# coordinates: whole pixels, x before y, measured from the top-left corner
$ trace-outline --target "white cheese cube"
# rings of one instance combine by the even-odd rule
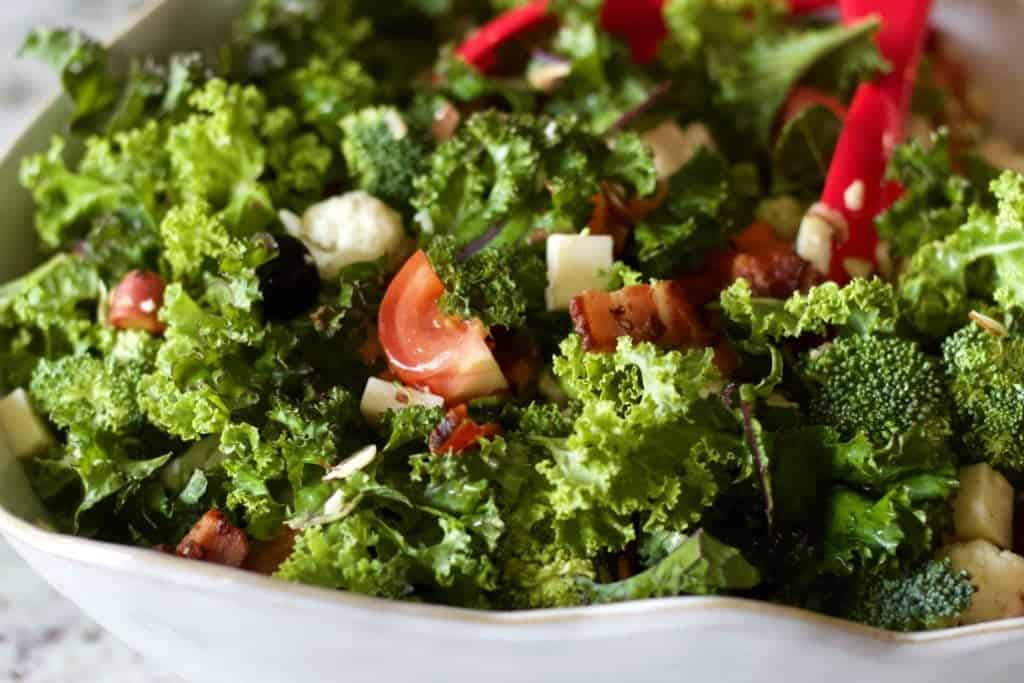
[[[0,401],[0,432],[6,438],[6,442],[15,458],[29,458],[44,452],[55,443],[49,429],[33,408],[27,393],[24,389],[19,388]]]
[[[962,624],[972,624],[1001,619],[1024,616],[1024,558],[1008,551],[1003,551],[987,541],[977,540],[971,542],[954,544],[943,549],[940,555],[950,558],[953,568],[958,571],[967,571],[971,576],[971,582],[978,588],[970,607],[960,618]]]
[[[293,214],[282,214],[282,222],[289,233],[301,240],[309,248],[322,278],[333,279],[345,266],[387,258],[392,264],[397,264],[408,255],[412,243],[403,230],[401,215],[378,199],[363,191],[355,191],[323,201],[309,208],[299,222]]]
[[[652,151],[656,170],[659,179],[668,179],[676,173],[692,159],[701,147],[715,148],[715,143],[709,130],[703,123],[692,123],[684,129],[669,120],[643,134],[642,138]]]
[[[1004,476],[987,464],[979,464],[960,469],[960,488],[953,505],[956,538],[960,541],[986,540],[1002,548],[1011,548],[1013,541],[1014,489]]]
[[[803,218],[798,231],[795,246],[796,253],[815,267],[820,273],[827,274],[831,266],[833,240],[837,238],[844,239],[847,232],[843,215],[819,202],[812,207]]]
[[[391,382],[371,377],[367,382],[361,402],[360,409],[363,415],[372,422],[378,421],[386,413],[391,410],[398,410],[415,405],[430,407],[443,407],[445,402],[442,397],[426,392],[412,389],[395,382]]]
[[[557,311],[568,310],[572,298],[589,290],[602,290],[607,287],[609,274],[613,261],[614,239],[607,235],[573,235],[555,234],[548,237],[546,245],[547,252],[548,286],[546,294],[548,311]]]

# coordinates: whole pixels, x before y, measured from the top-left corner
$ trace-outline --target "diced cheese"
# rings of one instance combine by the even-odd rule
[[[1001,619],[1024,616],[1024,558],[1008,551],[1003,551],[987,541],[977,540],[966,543],[960,543],[948,546],[941,551],[942,556],[950,558],[953,568],[958,571],[967,571],[971,576],[971,582],[978,588],[970,607],[961,617],[961,624],[972,624]]]
[[[956,539],[962,541],[986,540],[1002,548],[1011,548],[1013,540],[1014,489],[1004,476],[987,464],[979,464],[960,469],[960,488],[953,505]]]
[[[709,130],[703,123],[692,123],[684,129],[671,121],[667,121],[643,134],[642,138],[652,151],[658,177],[663,180],[671,177],[690,161],[701,147],[715,148],[715,143]]]
[[[827,274],[830,269],[834,239],[844,237],[845,218],[837,212],[822,204],[814,204],[804,217],[800,225],[795,245],[796,253],[814,266],[819,272]]]
[[[363,191],[355,191],[323,201],[309,208],[300,221],[292,214],[282,213],[282,222],[289,233],[303,241],[313,256],[321,276],[325,279],[333,279],[344,266],[386,258],[395,265],[408,255],[412,244],[403,229],[401,216],[382,201]]]
[[[4,436],[12,454],[18,458],[28,458],[45,452],[55,441],[49,429],[35,411],[25,390],[18,388],[0,401],[0,432]]]
[[[415,405],[430,407],[443,407],[445,400],[441,397],[430,393],[409,388],[395,382],[391,382],[371,377],[367,382],[362,398],[360,408],[363,415],[372,422],[377,421],[387,412],[393,410],[398,410]]]
[[[609,274],[613,261],[614,239],[607,235],[573,235],[555,234],[548,237],[546,245],[547,254],[548,286],[546,294],[548,311],[557,311],[568,310],[572,298],[589,290],[602,290],[607,287]]]

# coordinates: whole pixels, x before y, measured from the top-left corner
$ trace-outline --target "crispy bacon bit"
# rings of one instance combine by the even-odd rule
[[[244,565],[246,570],[269,576],[273,574],[279,567],[291,554],[294,548],[295,539],[298,532],[286,526],[279,534],[269,541],[254,543]]]
[[[640,571],[640,564],[635,543],[631,542],[615,559],[615,574],[616,580],[621,581],[631,578]]]
[[[439,142],[443,142],[452,138],[457,130],[461,122],[461,112],[450,102],[446,101],[435,111],[431,127],[431,132],[435,140]]]
[[[720,291],[741,277],[747,280],[756,296],[779,298],[786,298],[795,292],[805,290],[820,282],[821,276],[810,264],[795,253],[792,244],[778,237],[771,226],[762,222],[756,222],[732,241],[732,249],[715,253],[709,256],[700,272],[681,278],[680,282],[689,300],[699,307],[716,299]]]
[[[502,431],[500,425],[494,423],[480,424],[468,417],[468,408],[464,403],[449,410],[445,418],[435,429],[429,437],[429,444],[431,452],[435,454],[457,454],[476,447],[480,439],[490,439]]]
[[[237,568],[243,566],[249,553],[249,541],[246,533],[233,524],[220,510],[213,509],[207,512],[186,535],[177,548],[176,554],[181,557],[209,562]]]
[[[655,285],[635,285],[612,293],[596,291],[587,292],[574,298],[569,308],[576,332],[581,336],[585,349],[589,351],[609,352],[614,351],[619,337],[628,336],[638,342],[652,342],[666,348],[699,347],[706,345],[708,337],[695,309],[686,298],[680,285],[674,282],[662,282]]]
[[[611,235],[615,241],[615,254],[621,254],[626,246],[634,226],[643,220],[664,203],[668,195],[668,183],[660,183],[654,196],[644,199],[624,200],[621,189],[609,183],[603,183],[601,192],[593,198],[594,209],[589,224],[591,234],[600,235]]]

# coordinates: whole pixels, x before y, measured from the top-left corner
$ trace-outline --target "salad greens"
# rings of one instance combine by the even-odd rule
[[[0,393],[24,387],[53,432],[51,448],[24,463],[57,525],[76,534],[144,546],[174,548],[214,508],[245,532],[251,557],[285,544],[275,574],[281,579],[393,598],[500,609],[571,606],[690,594],[732,594],[795,605],[893,630],[931,629],[955,624],[975,594],[969,575],[934,557],[951,532],[960,464],[988,462],[1015,483],[1024,478],[1024,177],[992,168],[946,129],[896,148],[888,171],[903,193],[876,221],[894,267],[882,276],[829,283],[792,250],[795,225],[755,223],[755,216],[802,215],[821,191],[844,121],[828,106],[786,113],[797,85],[846,104],[856,88],[891,68],[874,43],[878,19],[837,26],[788,16],[780,2],[669,0],[663,12],[668,35],[651,63],[635,64],[628,44],[601,29],[599,1],[551,1],[556,21],[509,48],[499,71],[478,70],[454,46],[475,26],[515,3],[460,0],[254,0],[219,51],[143,60],[117,71],[102,45],[71,29],[38,29],[22,52],[54,67],[75,106],[69,133],[23,163],[20,179],[37,203],[36,228],[48,259],[31,273],[0,287]],[[590,237],[615,256],[599,273],[613,303],[589,309],[589,293],[561,311],[544,298],[556,268],[574,254],[554,252],[552,236]],[[460,362],[467,378],[495,367],[504,390],[449,399],[435,375],[408,380],[387,327],[391,310],[430,363]],[[704,126],[714,144],[697,145],[668,178],[649,132],[664,123]],[[604,352],[594,347],[601,307],[623,324]],[[133,300],[125,284],[135,272],[155,274],[159,289]],[[280,316],[281,295],[314,302],[300,315]],[[660,343],[681,319],[690,326],[686,343]],[[666,331],[661,315],[674,296],[686,304]],[[417,246],[425,252],[426,271],[401,266]],[[658,311],[644,329],[627,318],[647,305]],[[338,262],[330,277],[312,272],[327,252]],[[315,214],[331,196],[346,207]]]

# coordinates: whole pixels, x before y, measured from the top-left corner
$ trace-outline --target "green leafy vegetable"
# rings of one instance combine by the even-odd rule
[[[596,603],[606,603],[637,599],[672,596],[682,594],[708,595],[727,590],[740,590],[754,588],[759,582],[758,570],[745,561],[737,549],[721,544],[701,530],[692,536],[680,542],[679,546],[654,566],[630,578],[611,584],[584,583],[584,590],[589,601]]]
[[[543,302],[547,278],[546,266],[541,255],[534,249],[509,247],[484,249],[460,262],[454,239],[442,237],[433,241],[428,252],[432,266],[446,288],[440,302],[442,310],[466,319],[478,318],[488,327],[498,325],[510,328],[522,327],[526,323],[527,315],[537,313]]]
[[[775,145],[772,161],[772,185],[774,193],[811,197],[820,196],[842,128],[842,121],[826,107],[812,106],[784,126]]]

